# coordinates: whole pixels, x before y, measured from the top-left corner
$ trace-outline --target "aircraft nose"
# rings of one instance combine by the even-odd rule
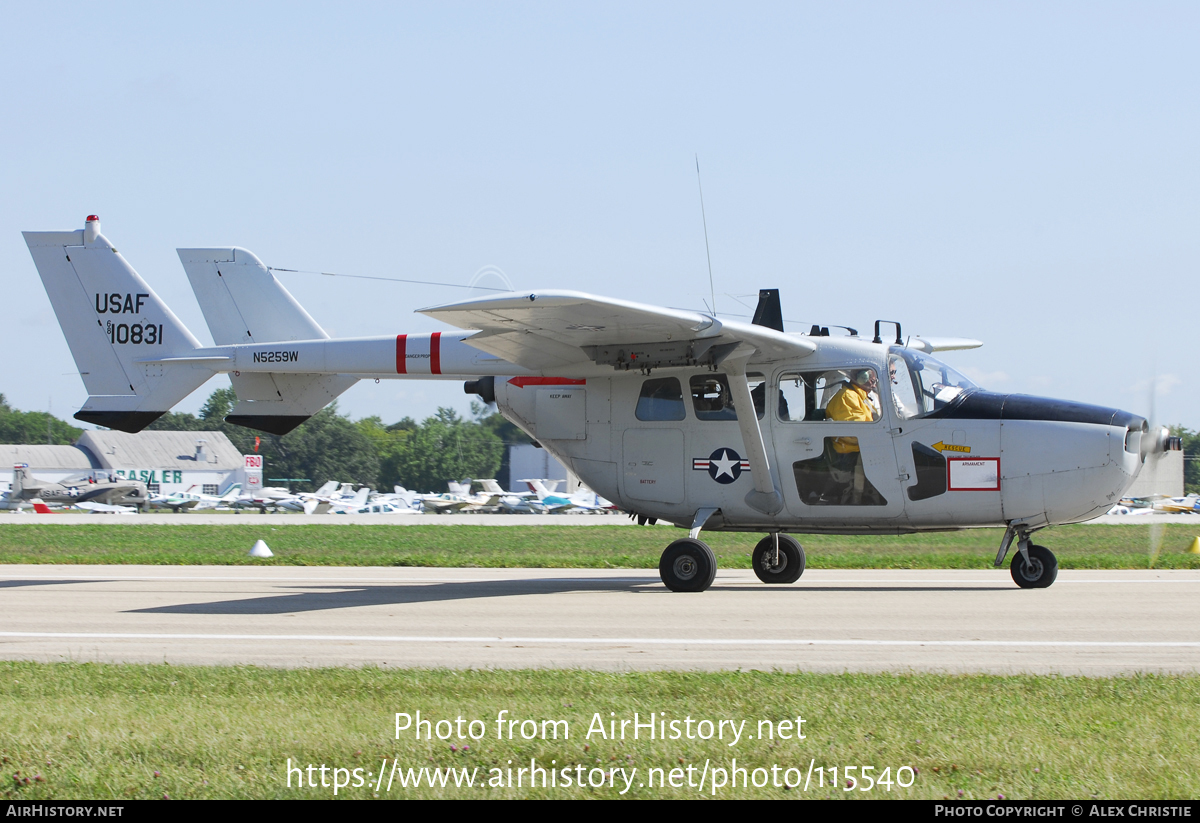
[[[1141,437],[1145,419],[1121,410],[1045,398],[1011,395],[1000,400],[1002,468],[1002,496],[1005,519],[1042,518],[1051,523],[1077,522],[1102,514],[1115,504],[1133,479],[1140,465]]]

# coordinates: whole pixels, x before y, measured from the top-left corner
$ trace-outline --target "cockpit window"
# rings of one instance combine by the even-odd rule
[[[906,348],[895,346],[889,349],[888,364],[892,393],[898,416],[904,419],[924,416],[937,410],[956,399],[965,391],[978,388],[973,382],[949,366],[928,355]]]

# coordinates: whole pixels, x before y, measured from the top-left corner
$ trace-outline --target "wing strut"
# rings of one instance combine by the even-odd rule
[[[768,515],[774,515],[783,508],[782,496],[775,486],[771,475],[769,462],[750,391],[745,368],[747,359],[741,358],[735,361],[726,361],[730,387],[742,440],[748,456],[755,488],[746,494],[745,501],[751,507]]]

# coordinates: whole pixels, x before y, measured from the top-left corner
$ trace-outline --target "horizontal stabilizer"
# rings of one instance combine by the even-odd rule
[[[225,419],[230,423],[278,435],[289,433],[357,382],[358,378],[349,375],[264,372],[256,373],[230,374],[230,379],[239,401]]]
[[[105,428],[131,433],[140,432],[164,414],[166,411],[124,411],[105,407],[112,405],[120,405],[125,398],[121,397],[90,396],[83,408],[74,415],[75,419]]]

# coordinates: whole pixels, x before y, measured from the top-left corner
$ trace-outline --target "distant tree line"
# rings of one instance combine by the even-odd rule
[[[1184,494],[1200,493],[1200,431],[1195,431],[1179,426],[1170,427],[1172,434],[1181,437],[1184,456]]]
[[[283,437],[264,433],[224,422],[238,398],[231,387],[214,390],[197,414],[168,412],[146,428],[152,431],[220,431],[244,454],[260,453],[265,459],[265,478],[304,479],[284,484],[296,491],[311,490],[331,479],[390,490],[395,485],[423,492],[446,490],[446,481],[494,477],[506,470],[507,444],[532,442],[523,432],[500,415],[477,403],[472,405],[472,419],[464,420],[453,409],[443,408],[419,424],[408,416],[388,426],[377,416],[354,421],[339,412],[335,402]],[[23,412],[12,408],[0,393],[0,444],[73,445],[84,431],[45,412]]]
[[[238,400],[232,387],[215,390],[197,415],[169,412],[149,426],[148,430],[171,431],[221,431],[244,454],[258,453],[264,456],[266,483],[272,478],[292,478],[288,485],[295,491],[311,490],[329,480],[369,485],[373,488],[391,489],[395,485],[423,492],[445,491],[447,480],[496,477],[506,456],[505,443],[530,442],[526,436],[502,416],[477,403],[472,406],[473,420],[464,420],[452,409],[440,408],[436,414],[419,423],[408,417],[387,426],[378,415],[354,421],[338,412],[337,403],[332,404],[284,436],[261,433],[223,421]]]
[[[4,395],[0,393],[0,444],[24,444],[69,445],[74,444],[83,433],[83,429],[74,427],[46,412],[24,412],[13,409],[7,401]]]

